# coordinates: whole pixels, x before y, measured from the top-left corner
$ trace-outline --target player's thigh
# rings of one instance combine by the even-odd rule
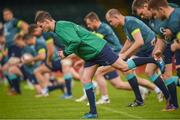
[[[92,65],[94,66],[86,67],[83,69],[82,78],[81,80],[83,84],[90,82],[91,82],[92,79],[98,67],[98,65]]]
[[[129,70],[125,72],[122,73],[125,75],[125,76],[129,74],[135,74],[134,70]]]
[[[7,71],[11,74],[15,74],[19,76],[22,76],[22,73],[20,69],[16,66],[12,66],[8,68],[10,69]]]
[[[39,73],[43,74],[44,73],[51,72],[51,70],[43,64],[41,65],[37,68],[36,68],[34,72],[35,74]]]
[[[115,68],[116,69],[123,71],[124,71],[128,70],[128,66],[126,62],[119,57],[111,66]]]
[[[150,63],[146,65],[145,72],[148,76],[152,76],[155,72],[157,70],[157,66],[155,64],[151,63]]]
[[[116,70],[111,66],[101,66],[103,67],[99,67],[96,72],[96,75],[103,75],[114,70]]]

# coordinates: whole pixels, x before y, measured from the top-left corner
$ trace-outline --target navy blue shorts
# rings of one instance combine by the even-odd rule
[[[164,60],[165,64],[171,64],[172,62],[173,55],[174,55],[172,51],[171,50],[171,44],[167,44],[163,53],[164,56]]]
[[[37,85],[38,83],[38,82],[34,75],[30,75],[28,79],[29,79],[29,80],[33,85]]]
[[[9,59],[11,57],[21,57],[21,54],[22,48],[19,47],[15,45],[11,45],[13,46],[8,47],[8,55]]]
[[[23,75],[25,80],[28,78],[28,75],[23,65],[22,67],[21,65],[20,69]]]
[[[88,67],[96,65],[96,64],[102,66],[106,66],[111,65],[120,57],[114,52],[113,52],[111,48],[106,44],[100,53],[96,58],[85,62],[85,63],[84,67]]]
[[[176,64],[176,65],[180,65],[180,50],[176,50],[175,54]]]
[[[118,72],[116,70],[112,70],[114,71],[109,72],[104,75],[104,78],[108,80],[111,80],[119,76]]]
[[[154,47],[153,46],[149,49],[143,50],[139,50],[136,54],[135,56],[140,57],[151,57],[152,55],[152,54]]]
[[[29,73],[22,65],[20,68],[20,69],[24,76],[24,79],[28,79],[33,85],[37,85],[38,83],[37,79],[35,78],[34,74]]]
[[[51,71],[55,72],[60,71],[62,71],[62,67],[61,60],[59,59],[55,60],[53,60],[51,61],[52,67],[50,66],[45,62],[46,67],[48,67]]]

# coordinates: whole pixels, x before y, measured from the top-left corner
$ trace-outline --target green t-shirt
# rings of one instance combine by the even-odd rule
[[[64,55],[67,56],[73,53],[74,53],[81,58],[85,60],[90,60],[95,58],[101,51],[107,42],[104,40],[95,35],[91,32],[80,26],[74,23],[66,21],[57,21],[55,27],[55,32],[59,38],[59,42],[63,44],[65,46]],[[57,43],[58,43],[58,41],[54,42]]]

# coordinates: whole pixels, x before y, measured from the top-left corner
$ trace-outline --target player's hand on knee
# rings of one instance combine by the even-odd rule
[[[152,56],[157,60],[161,58],[162,56],[162,51],[161,50],[158,50],[154,51]]]
[[[119,57],[124,60],[128,59],[126,58],[128,57],[124,54],[119,54]]]

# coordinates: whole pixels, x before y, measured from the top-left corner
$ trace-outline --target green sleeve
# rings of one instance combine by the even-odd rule
[[[65,31],[66,30],[69,32],[66,34],[66,38],[68,41],[68,45],[65,49],[64,51],[64,55],[67,56],[73,53],[74,53],[75,50],[79,48],[78,47],[81,42],[81,40],[78,35],[74,27],[76,26],[71,26],[70,30],[68,26],[67,29],[65,27]]]

